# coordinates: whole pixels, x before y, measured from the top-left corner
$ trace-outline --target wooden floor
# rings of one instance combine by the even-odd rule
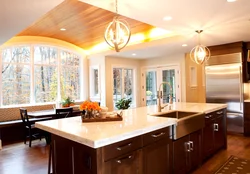
[[[46,146],[45,140],[38,140],[32,142],[32,147],[30,148],[22,143],[17,143],[9,145],[4,146],[2,150],[0,150],[0,174],[47,174],[48,154],[48,146]],[[220,151],[206,162],[200,168],[193,172],[193,174],[212,174],[232,155],[248,159],[250,159],[250,137],[244,137],[240,135],[228,135],[228,146],[227,150],[222,150]]]

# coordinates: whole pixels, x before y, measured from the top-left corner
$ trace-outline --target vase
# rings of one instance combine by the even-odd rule
[[[88,119],[94,118],[94,111],[92,110],[85,110],[85,118]]]

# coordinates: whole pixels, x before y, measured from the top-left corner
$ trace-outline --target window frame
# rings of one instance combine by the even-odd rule
[[[136,91],[137,87],[136,89],[137,83],[138,83],[136,79],[137,79],[137,68],[135,66],[121,65],[111,65],[111,75],[112,85],[111,89],[112,93],[112,102],[114,109],[116,109],[114,101],[113,90],[114,92],[114,87],[113,70],[115,68],[121,68],[122,70],[122,90],[121,95],[123,98],[124,94],[124,69],[132,69],[132,74],[133,72],[132,79],[132,83],[133,81],[132,88],[132,92],[133,90],[132,97],[133,95],[132,100],[130,107],[130,108],[134,108],[138,105],[138,101]]]
[[[2,88],[3,88],[2,83],[2,73],[0,75],[0,108],[9,108],[25,106],[33,106],[46,105],[55,104],[56,102],[61,100],[60,87],[60,82],[61,64],[61,60],[60,55],[61,57],[61,51],[66,51],[76,55],[79,57],[79,76],[80,84],[79,82],[80,88],[80,99],[74,101],[78,102],[83,101],[84,95],[83,90],[84,86],[83,79],[83,70],[82,70],[84,66],[83,63],[84,56],[75,50],[63,46],[51,44],[49,43],[27,43],[29,44],[23,43],[17,43],[15,44],[8,45],[0,47],[0,68],[1,72],[2,72],[3,66],[2,54],[3,50],[7,49],[11,49],[11,51],[16,47],[29,47],[30,49],[30,62],[28,63],[30,68],[30,102],[26,104],[3,105]],[[36,65],[49,66],[53,66],[57,67],[57,71],[59,80],[57,80],[58,85],[57,92],[57,100],[52,102],[36,103],[35,98],[35,78],[34,69]],[[56,49],[57,51],[57,56],[56,60],[57,62],[55,65],[51,64],[52,65],[44,64],[38,64],[34,62],[34,52],[35,46],[51,47]]]

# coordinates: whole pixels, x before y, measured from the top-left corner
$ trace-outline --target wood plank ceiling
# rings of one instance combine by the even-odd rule
[[[108,24],[113,18],[115,14],[111,12],[88,4],[75,0],[66,0],[55,8],[49,12],[36,22],[18,34],[17,36],[41,36],[53,38],[63,40],[73,44],[87,50],[95,45],[100,43],[104,41],[103,35],[106,28]],[[125,19],[129,23],[131,30],[132,34],[140,32],[144,32],[154,28],[154,26],[122,16],[121,18]],[[60,31],[61,28],[65,28],[67,31]]]

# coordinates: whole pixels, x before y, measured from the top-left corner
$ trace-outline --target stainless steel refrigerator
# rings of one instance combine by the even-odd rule
[[[231,54],[220,56],[215,56],[211,57],[209,61],[206,64],[205,70],[206,78],[206,103],[225,103],[228,105],[227,110],[227,128],[228,132],[243,133],[244,129],[243,125],[243,94],[242,71],[242,64],[241,53]]]

